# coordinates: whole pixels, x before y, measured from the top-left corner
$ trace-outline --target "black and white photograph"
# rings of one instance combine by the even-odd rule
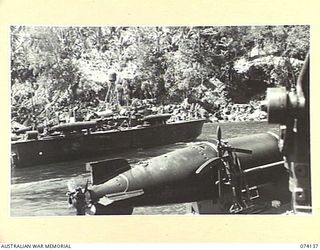
[[[10,217],[141,215],[270,215],[277,216],[312,215],[310,149],[310,99],[309,95],[310,25],[280,25],[196,26],[86,26],[10,25],[10,97],[11,111],[10,194]]]

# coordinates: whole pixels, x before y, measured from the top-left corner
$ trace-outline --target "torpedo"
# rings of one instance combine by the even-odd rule
[[[90,214],[101,215],[111,215],[132,214],[134,207],[194,202],[209,201],[215,204],[223,202],[224,210],[230,213],[240,213],[253,206],[253,200],[259,197],[261,190],[268,185],[272,187],[281,179],[289,177],[283,165],[283,159],[279,149],[277,136],[271,133],[263,133],[234,138],[225,141],[221,139],[221,130],[218,126],[217,135],[217,140],[190,143],[187,147],[131,165],[124,159],[114,159],[92,162],[87,164],[87,170],[91,172],[91,179],[84,188],[69,188],[68,196],[70,205],[75,207],[78,215]]]

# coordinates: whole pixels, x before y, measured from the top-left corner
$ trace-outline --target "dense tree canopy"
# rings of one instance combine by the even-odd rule
[[[132,98],[155,98],[158,103],[180,102],[184,97],[198,97],[194,90],[201,85],[208,86],[211,79],[217,79],[225,85],[224,97],[232,102],[247,102],[253,98],[259,99],[264,95],[266,86],[272,84],[283,84],[288,86],[296,80],[301,64],[293,62],[304,60],[309,48],[309,26],[256,26],[190,27],[71,27],[11,26],[11,77],[12,117],[22,122],[32,113],[40,120],[45,116],[51,116],[56,110],[78,103],[96,108],[104,99],[108,88],[108,73],[117,72],[119,77],[117,81],[125,88],[125,93]],[[242,59],[247,63],[261,56],[282,57],[283,60],[276,65],[268,63],[251,64],[246,71],[236,70]]]

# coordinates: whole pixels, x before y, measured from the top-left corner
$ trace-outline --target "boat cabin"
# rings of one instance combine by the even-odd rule
[[[166,124],[167,120],[171,117],[171,114],[157,114],[155,115],[150,115],[146,116],[142,119],[140,120],[142,121],[144,126],[150,126],[161,125]]]

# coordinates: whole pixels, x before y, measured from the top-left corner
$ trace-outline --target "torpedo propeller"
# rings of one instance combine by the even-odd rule
[[[68,191],[66,194],[68,197],[68,203],[70,207],[72,207],[76,208],[77,214],[78,215],[84,215],[88,214],[90,215],[95,213],[95,208],[90,202],[90,195],[88,191],[89,181],[87,180],[85,187],[86,188],[80,188],[82,187],[76,185],[75,181],[72,179],[68,181]]]
[[[208,167],[212,165],[212,163],[217,162],[215,163],[221,162],[224,160],[225,160],[233,154],[231,153],[239,153],[252,154],[252,150],[238,148],[232,147],[229,145],[227,141],[222,140],[222,132],[220,126],[218,126],[217,129],[217,148],[218,156],[210,159],[208,160],[204,163],[196,170],[196,174],[199,174]]]
[[[233,152],[249,154],[252,154],[252,150],[237,148],[229,146],[227,141],[223,141],[222,138],[222,134],[220,126],[218,126],[217,129],[217,141],[218,141],[217,145],[218,155],[219,157],[223,157],[224,153],[226,152],[230,153]]]
[[[242,169],[241,163],[238,157],[237,153],[252,154],[252,150],[245,149],[233,147],[229,145],[227,141],[222,140],[222,131],[219,125],[217,128],[217,155],[219,156],[210,159],[203,164],[196,170],[196,174],[199,174],[203,171],[207,169],[212,169],[212,166],[217,166],[218,168],[217,175],[218,173],[216,184],[218,185],[219,199],[221,200],[221,204],[225,203],[224,198],[226,188],[232,195],[231,206],[230,204],[229,211],[232,213],[236,213],[241,211],[245,208],[249,207],[248,203],[250,200],[250,192],[249,187],[247,184],[246,177]],[[243,196],[243,190],[245,191],[246,196]]]

